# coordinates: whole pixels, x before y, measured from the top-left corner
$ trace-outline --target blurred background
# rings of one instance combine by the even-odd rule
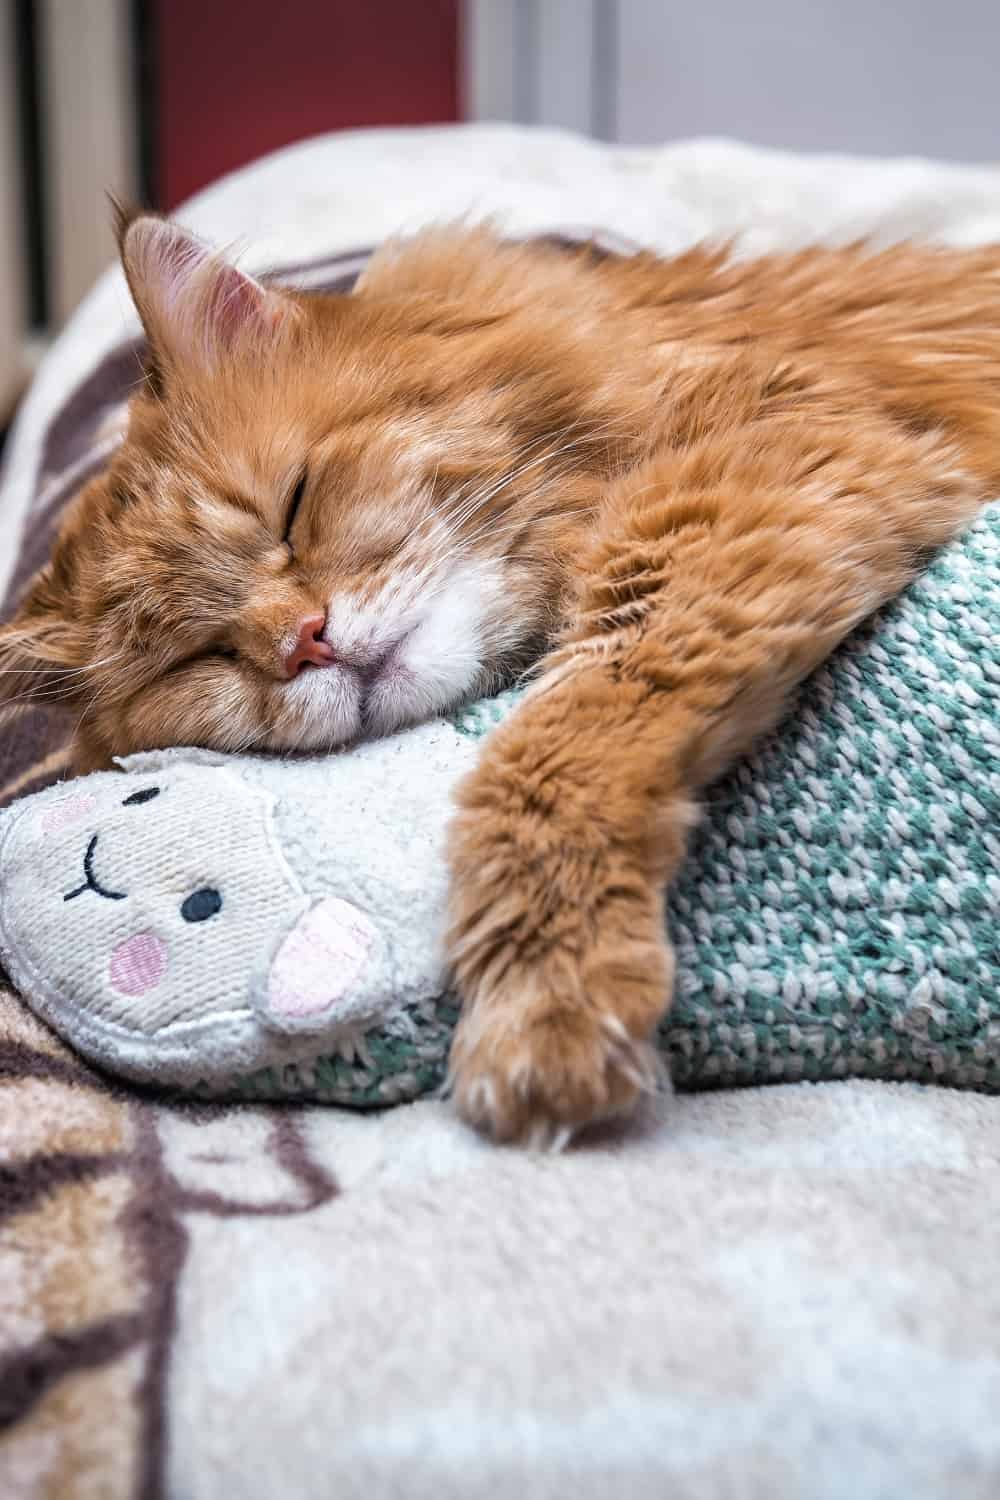
[[[612,141],[639,144],[713,134],[794,150],[919,155],[978,162],[1000,160],[1000,2],[991,0],[705,0],[694,6],[681,0],[0,0],[0,429],[43,350],[113,254],[105,190],[169,211],[224,172],[309,135],[341,128],[500,119],[570,128]]]

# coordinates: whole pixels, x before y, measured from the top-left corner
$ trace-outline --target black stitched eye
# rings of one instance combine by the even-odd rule
[[[180,907],[182,919],[193,923],[207,920],[219,912],[222,906],[222,896],[216,888],[206,887],[195,891],[186,898]]]
[[[139,805],[152,800],[160,794],[160,787],[152,786],[140,790],[130,795],[123,800],[122,806],[128,806]]]
[[[308,470],[303,470],[292,494],[286,515],[285,528],[282,542],[291,547],[291,534],[306,487],[308,475]]]

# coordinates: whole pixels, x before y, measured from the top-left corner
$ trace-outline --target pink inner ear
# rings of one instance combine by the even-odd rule
[[[139,218],[126,234],[125,256],[138,282],[140,297],[158,318],[160,335],[181,352],[209,354],[214,346],[227,349],[246,329],[266,334],[280,321],[289,306],[279,294],[272,293],[222,259],[213,255],[205,245],[175,224],[155,218]]]
[[[232,344],[243,330],[254,325],[261,329],[269,328],[277,320],[269,310],[273,302],[280,307],[257,283],[234,268],[220,262],[214,276],[214,287],[208,319],[215,337],[223,344]]]
[[[268,1009],[276,1019],[301,1020],[316,1019],[328,1014],[350,992],[365,968],[376,937],[376,929],[367,916],[353,905],[339,898],[328,898],[308,910],[284,940],[274,958],[268,978]]]
[[[211,316],[217,335],[225,341],[233,339],[245,323],[256,315],[261,299],[256,287],[238,272],[229,267],[223,267],[218,274]]]
[[[196,271],[206,262],[208,250],[192,237],[165,221],[154,221],[153,226],[144,237],[144,247],[147,257],[144,268],[152,281],[154,277],[162,289],[166,308],[170,310]]]

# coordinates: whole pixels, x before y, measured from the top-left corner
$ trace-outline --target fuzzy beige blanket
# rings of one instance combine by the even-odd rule
[[[840,1083],[666,1098],[642,1122],[548,1159],[481,1144],[435,1102],[364,1117],[330,1109],[176,1108],[109,1086],[70,1055],[0,987],[0,1498],[8,1500],[580,1500],[995,1500],[1000,1486],[1000,1100],[911,1085]],[[227,180],[196,201],[186,219],[216,242],[253,233],[250,265],[370,243],[438,214],[495,211],[515,229],[596,222],[669,251],[701,234],[743,231],[746,247],[926,232],[964,243],[1000,237],[1000,172],[930,166],[797,159],[714,142],[651,150],[609,148],[557,134],[493,129],[350,135],[310,143]],[[120,277],[101,283],[44,365],[16,431],[0,506],[0,582],[8,575],[51,410],[131,326]]]
[[[0,1492],[6,1500],[110,1500],[133,1495],[187,1500],[503,1500],[738,1498],[742,1500],[938,1500],[1000,1493],[1000,1112],[996,1100],[911,1085],[803,1085],[666,1099],[639,1124],[551,1159],[481,1144],[435,1102],[364,1117],[326,1109],[175,1109],[111,1090],[68,1055],[7,993],[0,998],[3,1152],[0,1240]]]

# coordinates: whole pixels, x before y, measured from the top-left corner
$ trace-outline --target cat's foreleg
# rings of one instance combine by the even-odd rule
[[[495,733],[477,770],[462,786],[450,844],[452,890],[450,957],[465,1005],[451,1054],[451,1083],[460,1114],[497,1138],[545,1146],[562,1143],[579,1125],[629,1108],[638,1094],[654,1085],[656,1070],[649,1038],[670,997],[673,964],[663,931],[664,879],[679,865],[693,808],[682,784],[668,792],[658,717],[641,684],[613,680],[606,665],[593,665],[541,690]]]
[[[714,448],[667,452],[615,487],[582,571],[577,613],[563,645],[548,659],[536,688],[487,743],[482,759],[460,790],[450,846],[452,887],[450,960],[465,1005],[452,1051],[451,1082],[461,1115],[499,1139],[558,1143],[592,1120],[628,1109],[655,1076],[651,1037],[670,999],[673,964],[663,923],[663,891],[680,865],[699,790],[778,722],[795,688],[857,622],[897,592],[915,572],[923,554],[959,531],[976,509],[975,490],[945,450],[933,464],[925,445],[874,474],[848,433],[814,432],[804,424],[790,432],[747,427],[716,435]]]

